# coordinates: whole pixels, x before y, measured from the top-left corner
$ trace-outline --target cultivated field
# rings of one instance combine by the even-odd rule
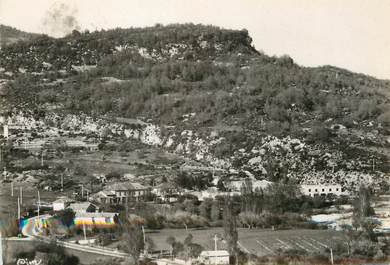
[[[303,229],[273,231],[268,229],[255,229],[251,230],[245,229],[238,229],[239,235],[239,245],[242,250],[260,256],[274,255],[281,251],[289,249],[300,250],[310,253],[317,253],[324,252],[327,246],[331,246],[343,239],[342,233],[330,230],[301,230]],[[148,232],[147,236],[151,237],[156,245],[156,249],[170,250],[170,247],[166,241],[169,236],[174,236],[177,241],[183,242],[186,236],[190,233],[193,235],[193,242],[201,244],[206,249],[214,249],[214,236],[216,233],[219,238],[223,235],[223,228],[212,228],[210,229],[190,229],[187,231],[183,229],[165,229],[155,232]],[[219,240],[217,246],[223,250],[226,246],[224,242]]]

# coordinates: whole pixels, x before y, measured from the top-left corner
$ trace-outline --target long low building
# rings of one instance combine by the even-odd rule
[[[305,195],[314,197],[315,196],[327,196],[332,195],[337,196],[348,195],[346,191],[344,189],[340,184],[311,184],[307,185],[301,185],[301,189],[303,194]]]
[[[76,227],[86,226],[89,227],[107,228],[115,226],[117,223],[118,214],[116,213],[100,212],[89,213],[91,212],[85,212],[83,213],[79,212],[75,214],[74,223]]]

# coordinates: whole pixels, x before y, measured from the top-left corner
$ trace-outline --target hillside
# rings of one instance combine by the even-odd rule
[[[0,24],[0,47],[4,47],[6,45],[14,43],[20,40],[28,40],[33,38],[39,35],[40,34],[36,34],[24,32],[19,30],[15,28]]]
[[[0,50],[0,74],[12,115],[16,115],[21,111],[37,120],[52,121],[51,111],[55,111],[57,126],[70,117],[77,121],[77,129],[85,123],[78,116],[85,115],[95,120],[105,120],[108,128],[115,123],[120,124],[122,134],[182,155],[206,164],[249,171],[257,177],[277,181],[295,179],[299,181],[343,182],[365,180],[379,183],[389,171],[389,140],[390,110],[389,105],[390,81],[382,80],[330,66],[311,68],[299,66],[289,56],[271,57],[254,50],[248,31],[227,30],[211,26],[184,24],[142,28],[118,29],[96,32],[74,32],[66,37],[58,39],[43,36],[9,45]],[[139,119],[143,125],[122,122],[128,119]],[[371,166],[373,158],[376,162],[375,171]]]

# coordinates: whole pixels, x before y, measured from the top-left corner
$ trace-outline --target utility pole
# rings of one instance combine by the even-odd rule
[[[0,265],[3,265],[3,254],[2,239],[2,235],[0,230]]]
[[[38,189],[38,201],[37,208],[38,220],[39,222],[40,214],[40,193]]]
[[[330,254],[331,264],[333,265],[334,264],[333,251],[331,247],[330,250]]]
[[[61,192],[63,192],[64,178],[62,173],[61,176]]]
[[[86,228],[84,220],[83,222],[83,228],[84,238],[85,242],[87,240],[86,233]]]
[[[23,187],[20,187],[20,204],[23,205]]]
[[[41,167],[43,167],[44,163],[43,156],[44,158],[44,151],[42,151],[41,156]]]
[[[145,235],[144,226],[143,225],[141,226],[143,235],[144,249],[144,254],[146,257],[147,252],[146,243],[146,239]]]
[[[20,208],[20,200],[19,196],[17,200],[18,210],[18,222],[19,222],[21,217]]]
[[[14,195],[14,185],[12,180],[11,182],[11,197],[15,196]]]

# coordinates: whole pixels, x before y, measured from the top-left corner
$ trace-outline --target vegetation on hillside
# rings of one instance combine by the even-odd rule
[[[241,125],[255,129],[262,127],[272,130],[279,127],[282,134],[291,133],[301,123],[311,119],[321,122],[332,118],[348,126],[371,119],[389,126],[390,120],[388,100],[381,92],[390,89],[390,83],[332,67],[306,68],[296,65],[290,57],[272,57],[256,52],[251,45],[251,39],[246,31],[222,30],[213,26],[182,25],[159,26],[143,29],[120,29],[89,33],[74,32],[65,38],[55,39],[46,36],[8,46],[1,51],[0,65],[8,70],[18,72],[19,67],[25,69],[27,73],[18,75],[10,90],[15,99],[27,100],[18,93],[31,93],[36,104],[62,104],[65,109],[96,114],[110,114],[114,116],[131,117],[141,116],[155,119],[165,123],[175,123],[188,113],[195,113],[195,124],[210,125],[220,123]],[[96,65],[89,70],[76,72],[74,65]],[[68,70],[65,74],[57,70]]]
[[[0,47],[14,43],[20,40],[28,40],[33,38],[34,37],[38,36],[38,34],[36,34],[24,32],[12,27],[0,24]]]
[[[241,148],[249,152],[261,140],[258,134],[300,139],[325,151],[324,144],[332,151],[343,148],[342,161],[363,157],[365,161],[375,157],[378,169],[386,172],[385,157],[373,154],[374,150],[363,152],[350,143],[371,144],[377,148],[383,147],[389,134],[390,116],[389,97],[390,81],[381,80],[329,66],[310,68],[298,66],[289,56],[271,57],[254,50],[247,30],[227,30],[216,27],[190,24],[180,25],[175,24],[166,26],[157,25],[149,28],[135,28],[83,33],[76,31],[64,38],[56,39],[45,36],[8,46],[0,51],[0,64],[5,70],[0,73],[0,79],[13,80],[6,85],[8,99],[15,110],[28,108],[34,110],[38,119],[54,108],[59,112],[84,113],[94,117],[123,118],[135,118],[161,125],[173,126],[178,131],[185,129],[194,130],[199,136],[213,128],[221,128],[219,136],[226,139],[211,149],[216,158],[224,158]],[[278,170],[284,166],[273,155],[267,158],[270,167],[265,169],[272,180],[273,172],[279,171],[278,181],[289,172]],[[251,157],[234,160],[235,165],[239,167]],[[300,152],[301,161],[309,161],[312,156]],[[375,135],[369,140],[364,139],[370,133]],[[328,166],[318,165],[319,170]]]

